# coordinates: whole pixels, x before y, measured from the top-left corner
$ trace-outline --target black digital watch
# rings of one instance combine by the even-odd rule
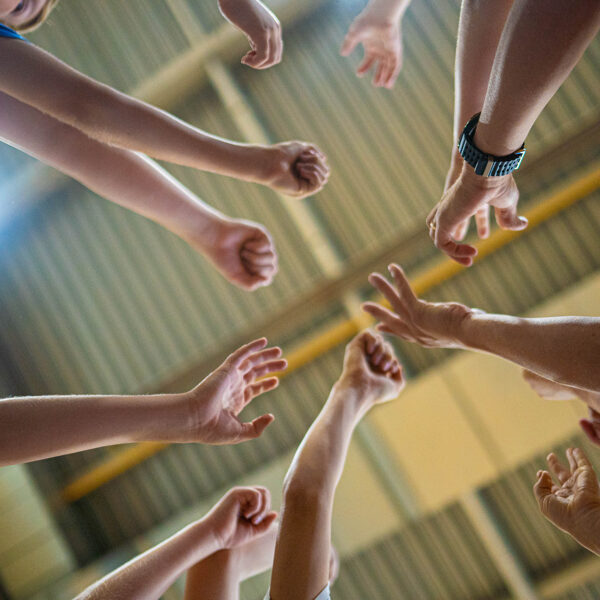
[[[467,123],[462,133],[458,143],[458,149],[460,154],[466,162],[474,168],[476,174],[485,177],[506,175],[519,168],[526,152],[524,145],[517,151],[508,155],[500,157],[484,153],[475,146],[473,139],[479,119],[481,113],[477,113]]]

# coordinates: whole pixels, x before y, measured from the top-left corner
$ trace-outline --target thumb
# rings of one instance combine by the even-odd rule
[[[250,422],[242,423],[242,430],[236,442],[239,443],[260,437],[268,425],[270,425],[275,419],[274,415],[270,414],[265,414]]]
[[[554,498],[552,491],[553,482],[550,474],[546,471],[538,471],[537,475],[538,477],[533,489],[539,507],[543,514],[548,515],[548,503]]]

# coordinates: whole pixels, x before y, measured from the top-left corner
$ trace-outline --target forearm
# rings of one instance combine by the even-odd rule
[[[250,181],[261,181],[265,148],[235,143],[206,133],[157,108],[119,92],[76,71],[36,46],[22,42],[0,41],[2,56],[0,63],[0,90],[30,106],[78,129],[94,139],[127,149],[142,152],[155,158]]]
[[[513,0],[463,0],[461,8],[455,63],[455,95],[453,147],[457,155],[456,144],[459,136],[467,121],[475,114],[482,110],[495,55]]]
[[[174,581],[189,568],[219,550],[217,543],[209,528],[202,520],[192,524],[165,541],[129,562],[93,585],[77,596],[77,600],[112,600],[117,599],[138,600],[158,600]]]
[[[329,581],[329,562],[331,547],[331,522],[335,489],[341,475],[352,434],[363,413],[359,398],[355,393],[336,384],[325,406],[307,433],[294,458],[285,479],[280,530],[275,553],[271,584],[271,596],[273,600],[303,600],[316,597]]]
[[[479,350],[500,356],[553,381],[591,391],[600,391],[600,318],[574,317],[559,317],[532,319],[482,313],[477,313],[463,321],[459,336],[463,344],[468,348]]]
[[[383,21],[395,22],[402,18],[411,1],[412,0],[369,0],[365,10],[371,13],[380,16]]]
[[[155,221],[179,235],[185,235],[191,232],[198,238],[208,237],[213,224],[224,216],[203,202],[153,161],[142,155],[102,143],[89,137],[77,129],[59,121],[5,94],[0,93],[0,139],[72,177],[104,198]]]
[[[27,462],[109,445],[141,441],[168,441],[165,431],[184,431],[185,421],[190,418],[186,413],[186,407],[179,395],[147,395],[143,396],[51,396],[11,398],[0,400],[0,466]]]
[[[285,479],[285,487],[308,487],[323,497],[332,497],[342,473],[349,444],[354,430],[363,414],[360,396],[353,390],[336,383],[324,407],[306,434],[293,459]]]
[[[240,573],[239,554],[232,550],[221,550],[192,566],[187,573],[184,600],[239,600]]]
[[[522,0],[513,6],[499,44],[481,117],[475,136],[475,142],[482,151],[497,155],[507,155],[520,147],[541,111],[569,74],[600,27],[600,4],[595,0],[579,0],[575,2],[565,2],[561,0]]]

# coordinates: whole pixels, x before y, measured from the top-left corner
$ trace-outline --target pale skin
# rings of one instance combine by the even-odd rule
[[[271,414],[264,414],[249,422],[243,422],[238,415],[256,397],[277,387],[279,378],[271,374],[284,370],[287,365],[278,347],[267,348],[267,339],[261,338],[238,349],[192,390],[177,394],[126,396],[52,396],[8,398],[0,401],[0,466],[27,462],[115,444],[145,441],[176,443],[236,444],[259,437],[275,417]]]
[[[411,0],[370,0],[365,8],[353,21],[344,40],[341,50],[342,56],[349,56],[358,45],[362,44],[364,51],[364,57],[356,72],[360,78],[374,68],[373,86],[392,89],[402,68],[403,54],[401,24],[402,18]]]
[[[273,523],[265,533],[238,547],[217,551],[187,570],[184,600],[240,600],[240,583],[249,578],[270,569],[273,563],[273,559],[277,534],[277,523]]]
[[[461,130],[472,115],[482,111],[474,139],[475,145],[482,151],[495,156],[505,156],[519,149],[538,116],[577,63],[600,27],[600,4],[592,0],[581,0],[576,3],[577,9],[559,0],[526,0],[514,3],[502,0],[492,2],[470,0],[463,3],[457,48],[455,128]],[[499,177],[476,176],[473,169],[454,154],[444,193],[427,218],[429,233],[436,246],[459,264],[470,267],[477,252],[473,245],[460,243],[466,233],[470,218],[475,215],[480,238],[489,235],[489,208],[493,206],[498,227],[509,230],[521,230],[527,227],[527,220],[517,214],[519,193],[512,174]],[[480,96],[485,86],[485,97]]]
[[[600,488],[597,477],[585,453],[580,448],[569,448],[566,453],[568,461],[568,466],[563,465],[554,453],[549,454],[547,460],[550,472],[543,470],[538,471],[534,491],[538,504],[543,515],[556,526],[570,535],[583,546],[595,554],[600,554]],[[553,481],[552,474],[557,481]]]
[[[2,57],[0,64],[0,91],[78,130],[97,141],[121,148],[143,153],[153,158],[265,185],[278,192],[292,197],[301,198],[318,192],[327,182],[329,171],[325,157],[317,147],[308,143],[295,141],[268,146],[236,143],[204,132],[162,110],[120,92],[77,71],[35,45],[22,41],[3,38],[0,42]],[[0,18],[10,26],[10,15],[2,17],[0,12]]]
[[[341,476],[353,431],[360,421],[374,405],[395,399],[404,387],[401,368],[390,345],[374,332],[365,331],[354,338],[347,346],[342,374],[334,386],[321,412],[305,436],[297,451],[284,481],[283,502],[271,582],[271,600],[313,600],[326,586],[331,578],[330,562],[331,550],[331,520],[335,490]]]
[[[163,542],[132,560],[94,584],[78,595],[76,600],[99,600],[121,598],[132,600],[158,600],[180,575],[218,552],[236,550],[250,545],[270,530],[277,515],[270,508],[270,495],[267,488],[257,487],[233,488],[216,504],[206,516],[188,526]]]
[[[0,138],[71,177],[106,199],[153,220],[176,234],[205,256],[232,283],[243,289],[251,291],[271,283],[277,271],[277,255],[271,235],[258,223],[230,218],[209,206],[176,180],[156,163],[143,155],[99,142],[87,136],[79,130],[63,123],[5,94],[0,93]]]
[[[555,382],[593,392],[600,392],[600,370],[597,365],[600,358],[600,318],[580,317],[523,318],[505,315],[490,314],[455,303],[430,303],[416,297],[403,271],[398,265],[393,264],[388,267],[393,280],[393,286],[382,274],[374,273],[369,277],[370,283],[390,302],[391,309],[373,302],[363,304],[364,310],[378,320],[378,330],[427,347],[460,348],[484,352],[502,357]]]

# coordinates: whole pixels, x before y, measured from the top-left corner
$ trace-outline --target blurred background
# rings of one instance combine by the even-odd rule
[[[231,447],[137,445],[107,448],[0,470],[0,598],[42,600],[70,598],[104,574],[199,516],[228,488],[237,484],[267,484],[278,504],[282,480],[296,446],[317,413],[340,371],[345,341],[366,324],[358,303],[372,295],[366,274],[397,260],[426,299],[459,301],[490,311],[524,315],[599,314],[600,279],[598,170],[600,166],[600,42],[596,40],[536,124],[528,140],[528,156],[517,176],[523,212],[532,216],[530,229],[509,243],[494,230],[484,258],[469,270],[452,267],[431,245],[423,220],[441,194],[452,145],[453,65],[459,6],[458,0],[414,0],[404,19],[404,68],[393,91],[376,89],[353,74],[360,56],[342,59],[338,51],[350,22],[363,7],[362,0],[279,0],[270,3],[284,25],[285,52],[282,66],[258,72],[238,64],[247,44],[219,15],[215,0],[62,1],[48,23],[29,38],[89,75],[156,104],[208,131],[242,141],[279,141],[298,138],[316,143],[328,154],[333,176],[323,193],[304,201],[285,200],[258,186],[168,165],[170,171],[208,202],[228,214],[263,222],[275,237],[281,269],[272,287],[249,294],[236,290],[181,240],[145,219],[98,198],[78,184],[3,144],[0,148],[0,395],[182,391],[193,386],[239,344],[263,334],[283,347],[292,365],[280,388],[247,408],[248,418],[270,410],[278,419],[258,441]],[[376,409],[357,432],[337,495],[333,538],[343,561],[334,596],[345,600],[553,598],[563,600],[600,598],[600,561],[543,520],[530,489],[547,452],[585,443],[576,423],[585,408],[577,403],[551,403],[538,399],[521,379],[519,368],[492,357],[421,348],[401,343],[396,345],[411,381],[399,401]],[[245,583],[243,600],[263,599],[269,574]],[[181,599],[180,582],[164,596]]]

